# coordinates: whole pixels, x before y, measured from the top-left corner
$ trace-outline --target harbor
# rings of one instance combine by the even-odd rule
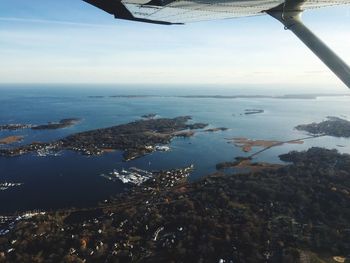
[[[6,182],[4,183],[0,183],[0,191],[4,191],[9,189],[12,188],[18,187],[24,184],[20,183],[16,183]]]
[[[193,164],[189,166],[184,168],[182,168],[163,171],[147,171],[136,167],[132,167],[128,169],[124,169],[119,170],[115,169],[111,172],[107,174],[100,174],[100,176],[108,180],[113,182],[120,181],[125,184],[136,185],[134,186],[139,186],[149,181],[153,184],[161,185],[163,187],[170,187],[174,186],[176,182],[182,179],[187,178],[194,169],[194,165]]]

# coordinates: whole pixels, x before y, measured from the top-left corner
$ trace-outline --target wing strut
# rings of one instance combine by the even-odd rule
[[[339,57],[309,29],[303,24],[301,17],[303,11],[302,8],[303,0],[285,0],[287,2],[273,9],[265,11],[270,15],[279,21],[284,25],[286,30],[290,30],[307,46],[311,49],[316,56],[317,56],[338,76],[349,89],[350,87],[350,69],[348,65]]]

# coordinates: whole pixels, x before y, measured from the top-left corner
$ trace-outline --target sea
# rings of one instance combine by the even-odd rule
[[[19,186],[0,192],[0,215],[31,210],[52,210],[70,207],[83,207],[96,204],[131,187],[118,181],[109,181],[99,175],[114,171],[134,167],[150,171],[184,167],[193,164],[195,168],[188,179],[194,181],[215,172],[217,163],[234,160],[237,156],[246,156],[262,148],[254,147],[251,153],[244,153],[241,148],[235,146],[227,139],[239,137],[254,139],[284,141],[306,137],[307,133],[294,129],[297,125],[323,121],[330,115],[350,120],[350,93],[330,94],[326,93],[310,96],[306,88],[302,96],[282,97],[280,95],[295,94],[295,90],[269,89],[265,87],[218,87],[212,86],[118,85],[0,85],[0,125],[12,123],[41,124],[58,121],[65,118],[81,118],[81,122],[74,126],[56,130],[36,130],[0,131],[0,139],[8,136],[17,135],[24,136],[24,140],[10,147],[30,143],[35,141],[48,142],[79,132],[122,124],[141,119],[142,114],[156,113],[158,117],[170,118],[186,115],[192,116],[192,122],[204,122],[209,124],[208,128],[227,127],[228,131],[210,132],[197,132],[192,138],[174,138],[170,144],[171,150],[167,152],[155,152],[146,156],[127,162],[122,159],[122,151],[107,153],[101,156],[85,156],[69,151],[62,152],[58,155],[39,156],[35,153],[9,158],[0,156],[0,184],[6,182],[23,183]],[[342,153],[350,153],[350,140],[345,138],[336,138],[327,136],[304,141],[304,144],[285,144],[268,150],[255,157],[254,161],[281,163],[278,156],[293,150],[301,151],[313,147],[323,147],[337,150]],[[246,109],[262,109],[264,113],[245,115]]]

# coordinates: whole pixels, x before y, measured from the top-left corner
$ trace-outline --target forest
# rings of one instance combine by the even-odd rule
[[[305,152],[292,152],[279,157],[291,164],[276,170],[266,170],[254,173],[229,175],[218,173],[206,177],[196,182],[190,183],[180,180],[170,186],[163,183],[164,179],[161,172],[158,179],[148,181],[124,194],[117,196],[100,206],[83,211],[65,210],[53,212],[20,222],[7,234],[0,238],[0,262],[334,262],[333,257],[349,262],[350,240],[350,155],[341,154],[336,151],[319,148],[312,148]]]

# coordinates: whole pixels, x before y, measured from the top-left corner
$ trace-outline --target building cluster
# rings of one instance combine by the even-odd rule
[[[16,183],[6,182],[4,183],[0,183],[0,191],[4,191],[14,187],[16,187],[20,186],[24,183]]]

